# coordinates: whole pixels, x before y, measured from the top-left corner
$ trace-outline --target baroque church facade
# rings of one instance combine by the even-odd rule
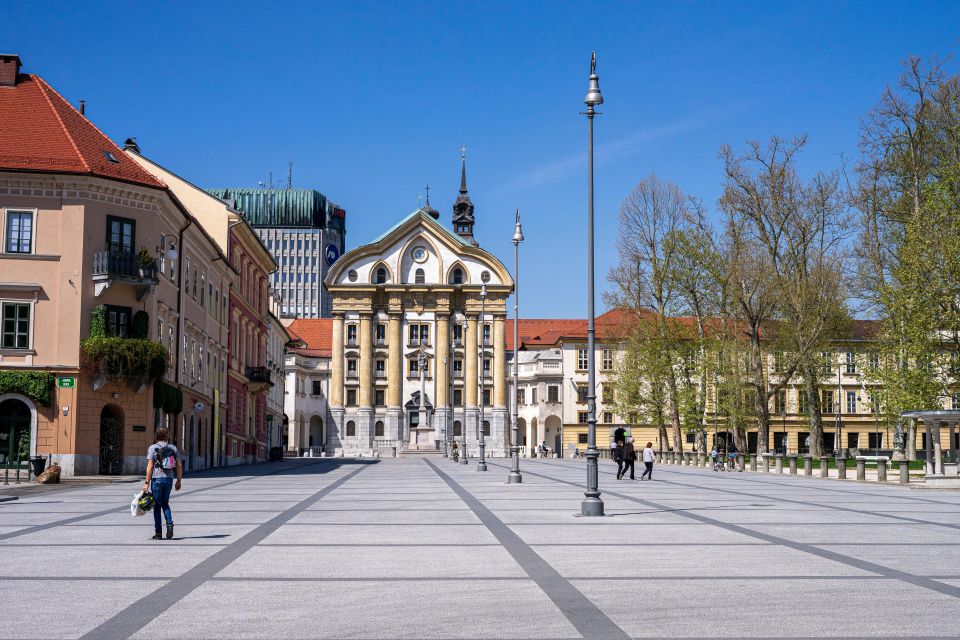
[[[474,237],[474,207],[466,190],[465,163],[462,167],[460,191],[453,208],[453,232],[438,222],[439,214],[428,202],[376,239],[345,254],[333,266],[324,281],[333,303],[328,424],[324,446],[326,455],[351,455],[405,450],[440,451],[465,438],[468,455],[477,455],[482,428],[488,457],[508,455],[508,423],[505,332],[507,299],[515,286],[510,273],[497,258],[480,248]]]

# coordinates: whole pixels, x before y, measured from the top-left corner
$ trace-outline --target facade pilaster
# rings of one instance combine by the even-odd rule
[[[342,314],[335,314],[333,319],[332,332],[332,352],[331,373],[330,404],[332,408],[343,408],[344,370],[344,326],[343,328],[344,319]]]
[[[390,313],[388,323],[388,359],[387,418],[385,426],[387,434],[392,438],[402,440],[403,412],[401,405],[403,383],[402,378],[403,362],[402,349],[401,318],[400,311]]]
[[[450,335],[448,311],[444,311],[437,317],[436,342],[436,362],[434,383],[435,387],[434,395],[435,399],[434,426],[436,437],[442,449],[445,441],[450,442],[450,435],[449,431],[452,427],[452,421],[449,417],[449,395],[450,373],[452,366],[452,355],[450,351],[451,333]]]
[[[505,318],[501,314],[494,317],[493,332],[494,355],[493,364],[493,406],[490,424],[490,441],[488,448],[492,456],[506,456],[509,440],[508,421],[508,414],[506,404],[506,377]]]
[[[360,356],[358,364],[359,384],[357,422],[357,436],[361,447],[372,447],[374,428],[373,390],[373,351],[371,314],[362,312],[358,328],[360,349]]]
[[[472,407],[474,408],[478,407],[478,327],[478,320],[476,316],[469,316],[467,319],[467,333],[465,337],[466,342],[465,347],[466,354],[464,374],[465,386],[465,403],[468,408]]]

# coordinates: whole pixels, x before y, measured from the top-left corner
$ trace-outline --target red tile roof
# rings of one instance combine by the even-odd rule
[[[65,173],[91,175],[162,189],[165,185],[124,154],[122,150],[40,77],[28,74],[19,74],[15,86],[0,86],[0,170]],[[103,152],[110,153],[117,162],[112,162]]]
[[[332,353],[332,326],[333,320],[329,318],[319,319],[296,319],[286,328],[292,338],[298,338],[306,344],[306,349],[293,349],[292,351],[306,356],[319,357],[330,357]]]

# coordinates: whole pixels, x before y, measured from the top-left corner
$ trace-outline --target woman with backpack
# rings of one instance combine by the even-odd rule
[[[152,540],[162,540],[161,511],[166,522],[166,538],[170,540],[173,536],[174,526],[169,501],[172,489],[181,490],[182,466],[177,448],[167,441],[168,431],[166,427],[161,427],[156,430],[154,443],[148,448],[146,478],[143,487],[144,491],[150,491],[154,497],[154,515],[155,533]]]

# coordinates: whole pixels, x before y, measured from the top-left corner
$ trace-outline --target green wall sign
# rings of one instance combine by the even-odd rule
[[[76,385],[76,378],[68,376],[61,376],[57,378],[57,386],[61,388],[74,388]]]

